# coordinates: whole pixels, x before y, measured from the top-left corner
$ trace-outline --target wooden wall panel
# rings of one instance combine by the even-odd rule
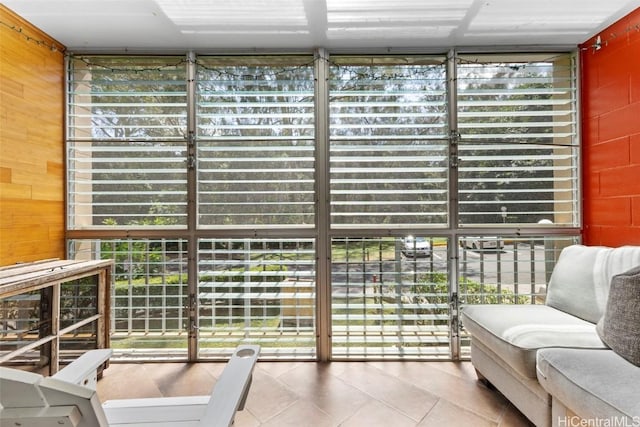
[[[0,266],[49,258],[64,258],[64,111],[64,47],[8,9],[0,3]]]

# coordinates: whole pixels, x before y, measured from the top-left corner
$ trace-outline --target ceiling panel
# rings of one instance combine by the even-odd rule
[[[3,4],[53,37],[73,51],[99,51],[237,50],[312,49],[319,46],[332,49],[395,48],[439,48],[483,46],[574,46],[586,40],[639,6],[640,0],[538,0],[534,2],[515,0],[3,0]]]
[[[627,5],[628,0],[609,0],[605,2],[585,2],[581,0],[538,0],[534,2],[522,2],[510,0],[491,0],[483,3],[469,26],[466,36],[476,40],[489,40],[498,37],[505,39],[511,38],[515,43],[520,44],[532,39],[540,40],[544,43],[553,43],[555,39],[561,42],[574,40],[585,41],[598,30],[601,23],[612,21],[610,17]]]

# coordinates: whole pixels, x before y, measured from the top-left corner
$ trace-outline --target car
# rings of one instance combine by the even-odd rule
[[[504,242],[501,238],[490,236],[485,236],[481,237],[470,237],[460,238],[460,247],[476,250],[500,250],[504,248]]]
[[[430,241],[423,237],[418,237],[408,236],[402,239],[402,252],[406,257],[410,257],[414,258],[419,257],[430,257],[432,252],[431,245]]]

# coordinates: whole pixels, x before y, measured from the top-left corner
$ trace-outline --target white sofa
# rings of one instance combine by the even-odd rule
[[[552,396],[552,426],[579,425],[570,421],[574,415],[584,420],[585,425],[640,426],[640,367],[629,362],[612,350],[575,349],[571,348],[549,348],[538,351],[538,379],[541,385]],[[598,425],[596,420],[600,420]]]
[[[519,305],[465,305],[462,310],[462,324],[471,336],[471,360],[481,380],[486,380],[494,386],[537,426],[546,427],[554,424],[552,414],[552,397],[548,390],[559,390],[546,381],[544,386],[539,382],[537,358],[542,357],[546,378],[560,378],[553,369],[566,370],[568,366],[576,366],[570,359],[564,367],[557,361],[575,357],[573,351],[584,351],[580,355],[588,358],[588,354],[597,354],[599,358],[611,352],[596,331],[596,323],[603,317],[612,277],[640,265],[640,247],[632,246],[614,248],[573,245],[562,250],[549,282],[545,304]],[[561,389],[570,394],[568,383],[580,388],[579,383],[567,378]],[[638,401],[640,385],[634,390],[617,390],[623,394],[633,392]],[[639,368],[625,361],[629,366],[630,371],[637,373]],[[614,354],[606,362],[616,367]],[[555,424],[562,411],[558,409],[555,414]],[[590,376],[596,381],[602,381],[601,377]],[[579,374],[567,373],[568,378]],[[552,352],[558,350],[560,355]]]

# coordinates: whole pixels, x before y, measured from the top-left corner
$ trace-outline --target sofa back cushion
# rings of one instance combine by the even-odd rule
[[[596,288],[596,284],[594,280],[594,267],[602,251],[610,251],[610,248],[595,246],[572,245],[563,249],[557,261],[549,281],[546,300],[547,305],[593,323],[597,322],[602,315],[606,301],[606,296],[600,305],[597,301],[602,290]]]
[[[624,273],[617,275],[612,279],[607,303],[604,315],[597,324],[596,330],[602,340],[606,344],[615,352],[636,366],[640,366],[640,265]]]
[[[609,291],[610,282],[613,276],[624,272],[635,266],[640,265],[640,246],[625,246],[617,248],[612,248],[597,246],[572,245],[563,249],[555,266],[548,285],[546,304],[562,311],[593,323],[597,323],[604,313]]]

